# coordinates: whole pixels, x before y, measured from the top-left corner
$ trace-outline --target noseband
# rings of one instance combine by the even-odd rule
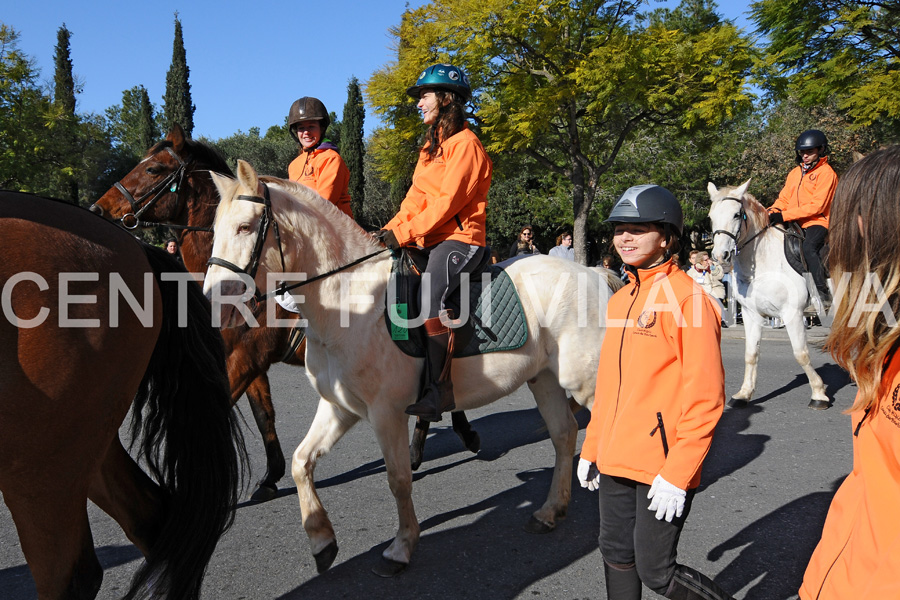
[[[114,187],[118,189],[131,206],[132,212],[122,216],[119,220],[125,229],[136,229],[142,225],[138,218],[152,206],[166,193],[177,193],[181,186],[186,167],[185,163],[172,148],[167,146],[165,150],[179,163],[179,167],[168,176],[155,185],[137,200],[120,182],[115,182]],[[144,203],[149,196],[150,200]]]

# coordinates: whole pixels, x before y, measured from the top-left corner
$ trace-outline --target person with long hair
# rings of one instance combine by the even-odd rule
[[[440,421],[442,413],[455,408],[450,370],[453,348],[455,317],[445,304],[449,295],[459,287],[462,274],[471,272],[485,260],[487,195],[492,179],[492,163],[479,139],[466,124],[465,104],[471,98],[471,88],[463,71],[454,65],[436,64],[427,68],[407,91],[418,103],[424,123],[429,126],[413,176],[413,183],[395,216],[374,236],[393,250],[406,246],[420,246],[429,255],[420,292],[421,307],[426,318],[423,326],[427,335],[425,365],[425,388],[417,402],[407,407],[406,413],[429,421]]]
[[[533,242],[534,237],[533,228],[529,225],[522,227],[518,236],[511,246],[508,254],[508,258],[512,258],[523,255],[533,255],[540,254],[540,252]]]
[[[325,106],[319,99],[312,97],[301,97],[293,103],[289,110],[288,123],[290,134],[299,144],[298,156],[288,165],[289,179],[300,183],[314,190],[325,199],[331,202],[352,218],[351,199],[349,192],[350,172],[345,162],[332,142],[324,137],[330,123],[330,117]]]
[[[600,530],[599,541],[605,575],[606,597],[610,600],[641,600],[643,585],[672,600],[732,600],[730,596],[704,574],[677,562],[677,545],[700,481],[702,466],[712,443],[713,432],[723,412],[725,400],[719,312],[712,297],[701,290],[675,263],[684,222],[680,204],[670,191],[658,185],[639,185],[626,190],[606,220],[614,225],[613,245],[625,266],[630,282],[611,297],[607,309],[607,329],[602,343],[594,402],[576,470],[581,487],[599,491]]]
[[[858,386],[858,394],[849,409],[853,449],[853,468],[836,493],[827,514],[822,535],[808,565],[799,594],[802,600],[833,600],[851,598],[900,598],[900,519],[896,516],[900,493],[900,355],[900,327],[896,321],[900,304],[900,246],[896,243],[900,232],[900,145],[875,152],[852,165],[838,183],[832,209],[829,262],[835,289],[835,317],[824,346],[839,365],[846,369]]]

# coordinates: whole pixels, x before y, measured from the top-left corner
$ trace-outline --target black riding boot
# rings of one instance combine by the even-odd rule
[[[607,600],[640,600],[642,595],[642,584],[635,567],[632,563],[629,568],[619,568],[611,566],[604,559],[603,563],[606,586]]]
[[[674,577],[664,597],[674,600],[733,600],[732,596],[720,588],[714,581],[692,568],[681,565],[677,565]]]
[[[418,417],[426,421],[441,421],[441,413],[453,410],[455,406],[452,383],[450,379],[450,368],[453,350],[453,330],[443,324],[440,317],[425,319],[424,326],[427,336],[426,340],[425,359],[426,383],[422,397],[414,404],[408,406],[405,411],[407,414]]]

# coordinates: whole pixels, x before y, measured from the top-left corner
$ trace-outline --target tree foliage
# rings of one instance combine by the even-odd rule
[[[365,184],[364,161],[365,154],[364,131],[365,108],[362,94],[357,77],[352,77],[348,83],[347,94],[347,100],[344,106],[342,121],[342,134],[340,148],[340,153],[347,165],[350,172],[349,190],[353,214],[359,218],[363,213],[362,209],[365,198]]]
[[[574,3],[564,0],[524,0],[511,4],[504,0],[437,0],[407,14],[398,31],[398,60],[375,75],[370,83],[370,96],[378,111],[393,122],[395,133],[376,131],[374,151],[383,155],[416,137],[422,126],[413,127],[401,107],[411,104],[401,96],[424,65],[441,60],[461,64],[477,91],[475,121],[480,124],[488,152],[495,156],[516,152],[529,156],[540,171],[554,174],[570,182],[576,256],[581,263],[587,260],[588,217],[604,176],[614,164],[623,144],[640,130],[666,129],[671,137],[712,126],[734,116],[751,102],[744,86],[753,58],[751,43],[734,26],[721,22],[691,32],[669,27],[664,14],[644,27],[636,18],[640,2],[591,0]],[[391,167],[401,163],[399,159],[380,158],[379,164]],[[679,14],[689,16],[690,5]]]
[[[189,72],[183,40],[181,23],[176,12],[172,62],[166,76],[166,88],[163,107],[164,119],[164,128],[167,132],[176,123],[180,125],[186,134],[190,136],[194,127],[193,116],[196,108],[192,103],[189,79]]]
[[[768,36],[767,59],[780,77],[769,79],[769,88],[778,93],[794,96],[807,106],[827,104],[832,96],[836,96],[838,109],[844,110],[855,123],[862,125],[872,125],[883,119],[896,120],[900,117],[900,3],[896,0],[810,0],[802,2],[795,0],[760,0],[752,4],[752,17],[761,32]]]
[[[225,158],[231,168],[236,169],[237,159],[243,159],[250,163],[259,173],[284,178],[288,176],[287,170],[288,164],[297,156],[297,144],[289,133],[286,125],[270,127],[264,136],[260,136],[260,129],[256,127],[250,128],[248,133],[238,132],[231,136],[214,141],[208,140],[203,140],[216,148]]]
[[[131,157],[137,162],[145,153],[160,137],[160,132],[157,126],[155,115],[155,109],[144,86],[140,85],[123,92],[121,105],[114,105],[106,110],[106,116],[109,126],[109,130],[115,144],[119,145],[124,153]]]

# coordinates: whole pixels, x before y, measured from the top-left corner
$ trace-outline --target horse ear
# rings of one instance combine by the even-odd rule
[[[741,198],[743,197],[750,183],[751,179],[749,179],[736,189],[734,193],[736,197]]]
[[[176,153],[180,153],[183,147],[185,139],[185,135],[183,130],[180,125],[175,123],[167,135],[167,140],[171,142]]]
[[[718,188],[711,182],[708,182],[708,186],[707,189],[709,194],[711,198],[714,198],[718,192]]]
[[[242,185],[256,193],[259,186],[257,173],[249,163],[241,159],[237,160],[237,173],[238,179]]]
[[[235,185],[235,180],[225,175],[219,174],[214,171],[210,171],[213,182],[219,194],[220,198],[226,198],[231,196],[231,190]]]

